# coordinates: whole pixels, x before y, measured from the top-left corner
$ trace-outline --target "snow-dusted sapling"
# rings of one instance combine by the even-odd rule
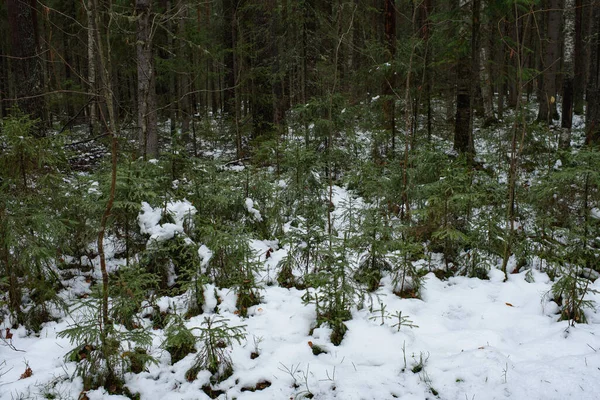
[[[228,378],[233,372],[233,363],[230,355],[231,347],[234,341],[240,344],[246,335],[245,326],[228,326],[228,319],[222,317],[218,315],[213,315],[204,319],[202,326],[192,329],[199,332],[196,336],[197,341],[201,343],[201,348],[196,357],[194,365],[186,372],[186,378],[190,381],[195,380],[199,371],[204,370],[208,370],[211,374],[211,382],[214,383],[220,382]]]

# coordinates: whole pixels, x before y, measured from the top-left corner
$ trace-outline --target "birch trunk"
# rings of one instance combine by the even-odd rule
[[[559,147],[563,149],[569,149],[571,137],[573,107],[574,75],[573,61],[575,36],[575,14],[574,10],[575,4],[575,0],[565,0],[565,20],[563,36],[564,36],[563,57],[564,63],[563,72],[564,76],[563,81],[563,94],[562,105],[561,128],[559,143]]]

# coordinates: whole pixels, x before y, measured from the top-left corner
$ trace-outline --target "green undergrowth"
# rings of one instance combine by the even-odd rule
[[[244,328],[217,314],[203,315],[206,311],[206,290],[227,288],[235,292],[237,312],[243,320],[261,301],[266,285],[302,289],[304,302],[317,310],[313,327],[331,328],[330,343],[341,345],[353,310],[376,305],[380,286],[390,281],[397,297],[420,298],[425,275],[430,272],[442,279],[457,275],[486,279],[508,254],[515,270],[541,268],[554,280],[552,296],[560,307],[559,318],[583,324],[586,308],[592,307],[590,282],[598,273],[600,225],[600,157],[593,147],[564,152],[551,151],[552,143],[534,138],[545,133],[531,130],[532,139],[526,142],[511,205],[507,180],[508,165],[496,149],[508,146],[500,125],[483,138],[488,150],[477,155],[476,163],[447,151],[449,142],[439,138],[413,146],[408,155],[398,149],[372,158],[373,135],[359,131],[351,118],[319,122],[282,142],[265,141],[258,144],[253,157],[231,164],[227,152],[223,158],[166,154],[156,162],[132,161],[129,154],[119,154],[115,204],[107,227],[115,266],[110,276],[110,326],[101,325],[98,315],[100,282],[95,274],[98,253],[94,243],[109,190],[109,165],[84,174],[70,171],[60,135],[34,139],[32,132],[36,122],[21,116],[4,119],[2,133],[6,151],[0,153],[0,278],[0,321],[7,326],[25,325],[31,332],[38,332],[45,322],[64,316],[65,302],[56,294],[69,288],[69,279],[78,276],[88,281],[91,292],[69,300],[78,305],[81,317],[59,335],[69,338],[75,346],[66,359],[75,364],[87,390],[102,386],[115,393],[125,393],[124,374],[146,370],[155,360],[149,353],[154,328],[163,328],[166,338],[162,345],[174,364],[193,353],[194,361],[185,378],[193,381],[201,370],[210,371],[212,385],[228,378],[235,368],[227,351],[245,336]],[[185,200],[195,208],[172,237],[157,240],[141,232],[138,219],[144,201],[161,212],[160,224],[175,224],[168,204]],[[161,309],[156,300],[163,296],[185,298],[184,309]],[[276,250],[285,250],[285,255],[265,280],[265,261]],[[252,239],[270,244],[265,254],[253,250]],[[397,328],[414,325],[401,313],[396,316]],[[199,315],[202,325],[189,328],[187,320]]]

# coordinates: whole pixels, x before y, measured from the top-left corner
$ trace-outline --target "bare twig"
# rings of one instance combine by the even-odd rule
[[[9,348],[14,351],[21,352],[26,352],[23,350],[17,349],[14,345],[12,341],[12,338],[6,338],[4,335],[0,334],[0,344],[1,344]],[[0,368],[0,376],[2,375],[1,372],[2,371]]]

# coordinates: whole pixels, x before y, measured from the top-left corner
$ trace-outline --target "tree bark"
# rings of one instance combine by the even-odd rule
[[[470,90],[472,115],[476,112],[480,115],[484,114],[483,107],[483,101],[480,80],[480,65],[481,25],[481,0],[472,0],[471,4],[472,8],[471,42],[471,71]]]
[[[44,87],[43,68],[38,40],[37,5],[37,0],[7,0],[6,4],[11,46],[11,62],[16,88],[17,104],[21,111],[36,119],[43,119],[45,115],[45,103],[42,95]],[[36,134],[43,136],[45,130],[40,128]]]
[[[118,131],[116,115],[113,102],[114,93],[111,85],[110,72],[110,57],[106,56],[104,52],[99,29],[95,29],[95,42],[97,51],[101,92],[106,108],[108,115],[108,120],[101,110],[101,115],[104,127],[111,138],[111,181],[108,199],[103,213],[101,219],[97,240],[98,251],[100,260],[100,266],[102,278],[101,327],[101,340],[104,354],[108,354],[108,349],[109,343],[108,338],[113,328],[112,324],[109,317],[109,303],[108,299],[109,289],[109,277],[106,263],[104,247],[104,240],[105,234],[115,197],[117,172],[117,135]],[[100,27],[97,0],[90,0],[93,2],[92,6],[94,23],[96,27]],[[106,54],[110,55],[110,39],[107,33],[106,37],[107,49]],[[115,373],[111,369],[113,363],[106,363],[110,374]],[[110,25],[106,30],[110,33]],[[109,12],[109,25],[111,16]]]
[[[461,154],[466,154],[470,161],[474,154],[474,149],[472,133],[472,106],[476,83],[475,77],[479,76],[478,72],[479,66],[476,55],[478,51],[480,0],[474,0],[472,6],[471,43],[470,41],[469,51],[463,50],[457,62],[457,82],[456,105],[456,112],[454,132],[454,150]]]
[[[386,57],[388,64],[383,85],[383,91],[384,98],[383,107],[385,131],[389,132],[391,140],[391,146],[392,154],[395,150],[396,129],[395,116],[395,98],[394,94],[395,80],[395,64],[396,42],[396,16],[394,0],[385,0],[384,7],[384,31],[386,51]]]
[[[152,27],[150,23],[151,8],[151,0],[136,0],[135,7],[137,18],[137,41],[136,45],[137,59],[138,89],[138,124],[139,134],[138,138],[140,155],[145,159],[150,158],[156,158],[158,155],[158,141],[156,108],[155,75],[153,64],[152,43]]]
[[[177,86],[178,88],[179,110],[180,114],[182,139],[184,145],[190,141],[190,123],[192,116],[192,112],[190,104],[191,95],[187,94],[191,91],[190,84],[189,72],[184,69],[178,73],[179,82]],[[179,60],[183,61],[189,59],[186,41],[180,40],[177,52]],[[178,34],[182,37],[185,33],[185,20],[187,16],[187,7],[181,10],[181,16],[178,23]]]
[[[97,136],[97,124],[96,75],[96,50],[95,38],[96,34],[95,17],[95,1],[91,0],[87,0],[87,18],[88,22],[87,39],[88,65],[88,91],[91,97],[89,104],[89,130],[91,136]]]
[[[275,9],[274,4],[274,0],[268,0],[261,5],[254,8],[250,13],[249,19],[254,25],[254,29],[252,43],[253,51],[251,63],[252,87],[251,109],[252,113],[253,129],[253,138],[257,138],[261,136],[270,136],[274,131],[274,106],[272,72],[272,63],[275,61],[276,49],[274,41],[272,37],[272,22]]]
[[[539,110],[537,119],[549,124],[555,119],[559,118],[556,105],[557,85],[557,77],[560,67],[560,34],[562,30],[562,9],[560,0],[546,0],[546,24],[547,38],[543,46],[542,83],[541,97],[539,100]]]
[[[592,14],[592,21],[590,39],[590,56],[589,71],[586,96],[587,109],[586,116],[586,144],[593,145],[600,145],[600,5],[596,4],[591,8]]]
[[[223,24],[224,63],[224,82],[223,99],[224,113],[230,117],[234,113],[233,107],[235,107],[235,78],[234,57],[235,35],[235,18],[237,6],[237,0],[223,0],[223,13],[224,17]]]
[[[459,60],[457,68],[457,76],[456,111],[454,131],[454,150],[460,154],[473,154],[474,150],[472,143],[471,126],[471,98],[470,81],[471,71],[468,57],[465,55]]]
[[[563,50],[563,94],[561,122],[561,130],[559,142],[559,148],[566,149],[570,147],[572,122],[574,93],[574,70],[573,66],[574,52],[574,44],[576,39],[575,26],[575,14],[574,10],[575,4],[575,0],[566,0],[565,5],[564,43]]]
[[[484,114],[484,125],[487,126],[495,121],[493,102],[493,87],[491,79],[490,68],[488,57],[488,51],[485,46],[480,48],[480,68],[481,88],[483,100]]]
[[[573,70],[573,113],[583,116],[585,100],[584,102],[585,84],[586,73],[585,68],[585,53],[583,37],[583,18],[584,12],[590,10],[584,10],[584,4],[587,0],[575,0],[574,35]]]
[[[10,78],[9,67],[8,59],[5,57],[0,57],[0,119],[3,119],[6,113],[8,107],[7,102],[3,100],[6,97],[10,97],[9,90],[9,85],[8,83]],[[5,49],[5,44],[3,40],[0,43],[0,54],[9,54]]]

